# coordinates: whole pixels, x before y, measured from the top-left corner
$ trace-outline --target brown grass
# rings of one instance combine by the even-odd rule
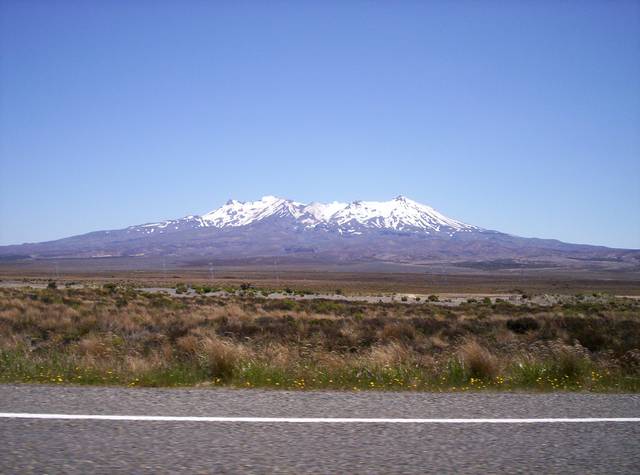
[[[249,353],[242,345],[221,339],[208,337],[202,340],[200,358],[201,356],[207,372],[211,376],[226,379],[232,376],[234,369],[244,360],[248,359]]]
[[[490,387],[510,375],[512,384],[527,387],[543,383],[555,389],[572,381],[574,389],[595,387],[607,378],[591,378],[591,370],[623,382],[619,388],[635,388],[640,380],[640,302],[616,299],[594,303],[577,302],[550,307],[472,304],[449,309],[426,302],[418,304],[372,304],[320,301],[272,301],[249,296],[224,298],[202,297],[183,299],[139,292],[125,286],[114,289],[0,289],[0,381],[60,381],[162,385],[211,383],[289,387],[365,387],[416,388],[467,387],[472,379]]]
[[[491,380],[497,376],[499,372],[498,359],[489,350],[478,343],[477,341],[472,340],[463,344],[458,350],[460,359],[463,366],[471,377],[479,379]]]

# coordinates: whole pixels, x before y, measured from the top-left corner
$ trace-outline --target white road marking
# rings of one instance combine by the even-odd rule
[[[640,422],[640,417],[608,417],[586,418],[344,418],[322,417],[261,417],[207,416],[159,416],[137,415],[104,415],[82,414],[51,414],[29,413],[0,413],[0,418],[21,419],[85,420],[134,421],[200,422],[266,423],[369,423],[386,424],[390,423],[421,424],[528,424],[551,423],[587,423],[610,422],[618,423],[623,422]]]

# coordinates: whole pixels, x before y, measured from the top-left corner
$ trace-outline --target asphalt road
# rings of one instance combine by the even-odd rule
[[[638,473],[640,469],[640,422],[466,423],[356,423],[226,422],[24,419],[0,418],[0,473],[428,473]],[[205,389],[179,390],[25,386],[0,386],[0,413],[31,413],[177,416],[399,418],[531,418],[640,417],[640,395],[540,394],[447,394],[367,392],[301,392]]]

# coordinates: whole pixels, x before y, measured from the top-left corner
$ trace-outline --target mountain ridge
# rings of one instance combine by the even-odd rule
[[[47,242],[0,247],[0,260],[24,259],[131,257],[135,258],[170,257],[186,262],[222,259],[239,261],[283,257],[317,263],[328,262],[389,262],[419,264],[438,262],[461,263],[512,261],[519,267],[526,265],[591,269],[613,267],[640,271],[640,251],[608,248],[600,246],[564,243],[556,240],[520,237],[472,225],[447,217],[431,207],[401,196],[388,201],[364,201],[320,203],[312,202],[307,204],[272,196],[266,196],[259,200],[245,202],[230,200],[220,207],[201,215],[189,215],[182,218],[138,225],[116,230],[98,231]]]
[[[427,205],[421,204],[401,195],[389,201],[365,201],[359,200],[348,203],[334,201],[329,203],[312,202],[308,204],[268,195],[259,200],[244,202],[230,199],[222,206],[202,215],[191,215],[175,220],[170,220],[128,227],[148,234],[170,227],[210,227],[219,228],[244,226],[273,217],[294,219],[298,224],[306,229],[320,228],[334,230],[340,233],[361,233],[363,228],[371,228],[432,233],[445,232],[452,234],[482,229],[447,217]]]

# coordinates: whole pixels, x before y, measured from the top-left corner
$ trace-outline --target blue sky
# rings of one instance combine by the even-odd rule
[[[385,200],[401,194],[434,206],[445,214],[473,224],[525,236],[557,238],[565,241],[640,248],[640,2],[408,2],[313,2],[5,1],[0,2],[0,245],[43,240],[209,211],[231,198],[250,200],[269,194],[305,201]]]

